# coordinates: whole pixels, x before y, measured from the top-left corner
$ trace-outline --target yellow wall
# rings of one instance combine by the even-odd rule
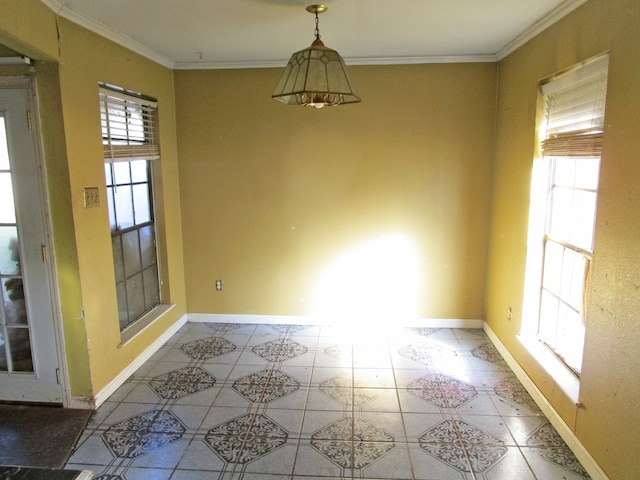
[[[72,396],[89,397],[99,392],[171,325],[186,312],[183,277],[181,226],[177,168],[173,74],[170,70],[125,49],[62,18],[56,19],[54,13],[37,0],[2,1],[0,5],[0,42],[44,62],[36,62],[42,117],[41,121],[54,240],[58,284]],[[177,305],[151,327],[119,349],[120,337],[105,186],[98,94],[99,80],[158,98],[163,200],[157,207],[159,213],[159,238],[166,238],[167,258],[167,280],[171,287],[170,298],[163,300]],[[88,209],[83,207],[83,187],[100,187],[101,207]]]
[[[221,71],[181,71],[173,72],[60,18],[58,43],[55,15],[37,0],[0,0],[0,42],[46,63],[37,63],[45,153],[64,329],[73,395],[94,395],[187,309],[184,286],[188,289],[188,312],[302,315],[310,311],[314,283],[325,267],[345,252],[387,233],[404,234],[416,247],[422,294],[416,314],[421,317],[485,318],[611,479],[639,478],[640,417],[635,405],[639,395],[640,267],[637,256],[640,243],[640,57],[640,4],[635,0],[591,0],[496,65],[488,64],[352,67],[350,73],[364,100],[362,104],[318,111],[282,105],[268,98],[281,70]],[[538,80],[605,50],[610,50],[609,90],[593,268],[589,287],[588,328],[580,396],[584,408],[576,409],[517,340],[521,322],[537,86]],[[178,306],[160,322],[120,350],[106,206],[84,210],[81,195],[83,186],[99,186],[105,198],[96,82],[109,82],[159,98],[165,220],[171,300]],[[373,281],[363,298],[373,302],[387,291]],[[224,291],[216,294],[214,280],[224,280]],[[507,306],[513,307],[513,320],[506,320]],[[178,183],[178,140],[180,157],[180,190]]]
[[[492,217],[486,320],[611,479],[640,478],[638,447],[640,443],[640,414],[635,406],[640,395],[638,343],[640,339],[640,261],[640,145],[638,141],[640,128],[640,4],[635,0],[592,0],[500,62],[496,154],[494,163]],[[520,330],[524,279],[531,170],[534,147],[534,127],[536,111],[536,88],[538,80],[606,50],[610,50],[609,78],[593,266],[588,292],[587,329],[580,393],[583,408],[577,409],[522,347],[516,337]],[[507,306],[513,306],[514,316],[511,322],[506,320]]]
[[[492,153],[496,68],[494,64],[434,64],[430,65],[350,67],[349,72],[363,99],[363,103],[321,110],[283,105],[270,98],[282,69],[203,71],[175,71],[188,312],[197,313],[304,315],[313,313],[314,287],[320,275],[332,262],[349,252],[391,233],[405,236],[417,252],[414,262],[421,280],[420,297],[415,314],[425,318],[483,318],[484,283],[488,228],[490,164]],[[365,311],[391,292],[402,279],[395,278],[380,265],[384,260],[373,255],[365,268],[367,292],[357,292],[353,281],[339,293],[359,298]],[[223,279],[224,291],[215,293],[215,279]]]

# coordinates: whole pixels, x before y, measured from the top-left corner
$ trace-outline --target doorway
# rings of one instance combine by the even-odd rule
[[[2,295],[0,306],[0,401],[63,403],[63,393],[59,378],[58,340],[54,313],[52,287],[53,281],[49,252],[42,171],[40,165],[32,80],[25,77],[0,78],[0,288]]]

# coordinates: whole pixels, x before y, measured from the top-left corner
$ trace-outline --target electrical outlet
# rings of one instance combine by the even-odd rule
[[[223,285],[222,280],[216,280],[215,284],[216,288],[216,291],[222,291],[223,289]]]
[[[84,207],[87,208],[97,207],[100,205],[99,196],[99,187],[83,187],[83,193]]]

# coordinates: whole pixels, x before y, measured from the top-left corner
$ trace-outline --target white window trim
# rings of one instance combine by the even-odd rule
[[[521,330],[517,338],[521,344],[539,364],[568,399],[580,407],[580,378],[546,346],[537,337],[542,277],[543,244],[541,232],[545,232],[546,213],[547,209],[546,201],[534,201],[534,199],[546,198],[546,191],[548,183],[548,169],[540,150],[536,150],[536,154],[533,164],[531,182],[531,199],[529,211],[529,225],[528,234]],[[608,52],[583,62],[574,68],[582,67],[584,74],[593,74],[594,70],[601,68],[600,62],[608,62]],[[539,136],[536,148],[538,149],[543,139],[541,134],[545,131],[542,120],[546,117],[544,109],[540,108],[536,124],[541,126],[541,131],[537,132]],[[539,102],[543,102],[543,92],[548,93],[550,88],[542,81]],[[551,77],[546,83],[547,85],[555,77]]]

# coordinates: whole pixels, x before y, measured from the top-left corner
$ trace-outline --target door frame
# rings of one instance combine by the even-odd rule
[[[40,120],[40,109],[38,97],[37,82],[36,75],[32,74],[4,76],[0,75],[0,89],[10,89],[21,88],[25,90],[28,96],[30,107],[30,118],[35,156],[36,167],[38,174],[36,179],[40,193],[40,212],[44,229],[45,243],[43,251],[47,258],[46,266],[51,302],[51,311],[58,364],[58,379],[60,386],[63,407],[71,407],[72,399],[70,391],[64,334],[57,276],[56,258],[54,254],[53,232],[46,164],[44,160],[44,148]]]

